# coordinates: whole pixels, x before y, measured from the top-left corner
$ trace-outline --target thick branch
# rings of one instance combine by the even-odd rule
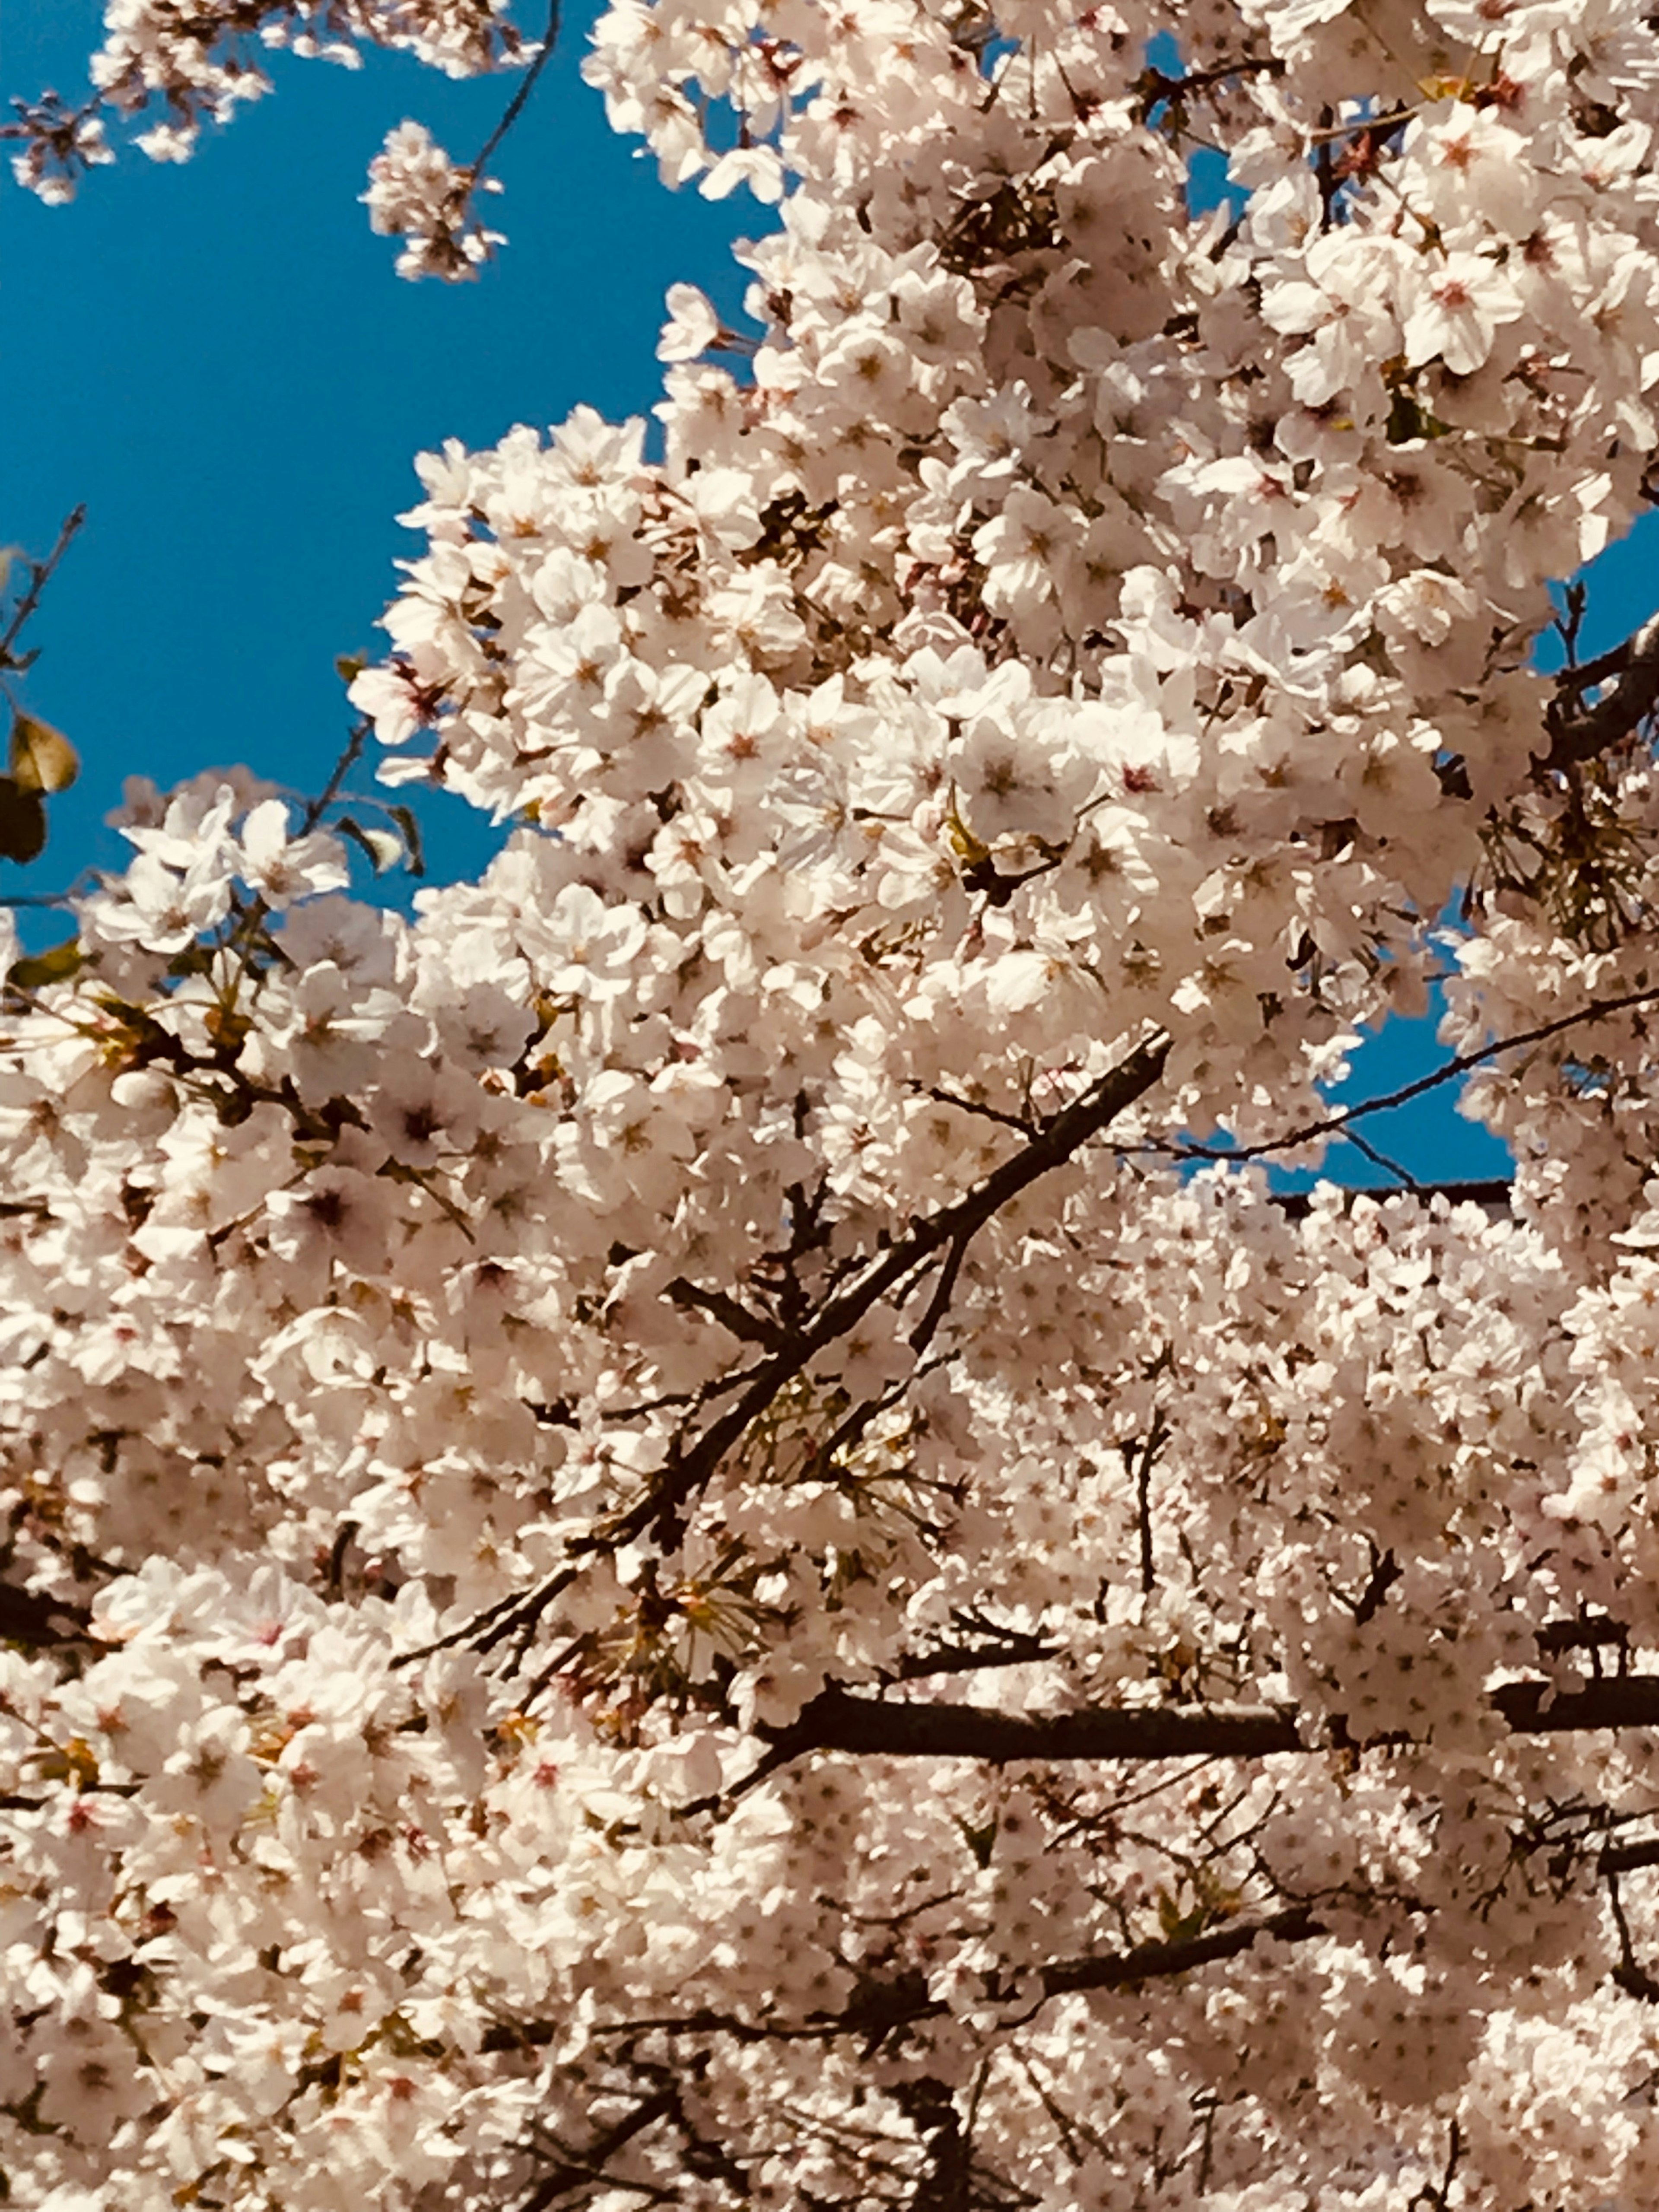
[[[1064,1759],[1143,1761],[1188,1757],[1258,1758],[1361,1742],[1341,1721],[1323,1725],[1286,1706],[1108,1709],[1037,1716],[989,1711],[977,1706],[884,1700],[832,1688],[810,1702],[794,1723],[771,1735],[768,1768],[815,1751],[891,1757],[958,1757],[998,1764]],[[1562,1692],[1538,1680],[1506,1684],[1490,1693],[1489,1704],[1515,1733],[1541,1734],[1606,1729],[1659,1728],[1659,1674],[1607,1679]]]
[[[1558,695],[1547,709],[1546,724],[1551,742],[1545,754],[1534,757],[1534,768],[1541,774],[1560,771],[1601,755],[1632,734],[1659,705],[1659,616],[1655,616],[1623,642],[1594,661],[1559,672],[1556,678]],[[1586,705],[1583,694],[1605,682],[1611,686],[1595,703]]]

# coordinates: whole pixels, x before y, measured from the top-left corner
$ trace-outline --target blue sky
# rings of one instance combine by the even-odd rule
[[[659,394],[655,346],[667,284],[690,277],[736,315],[744,287],[728,246],[766,221],[762,210],[662,190],[653,162],[614,136],[577,70],[597,5],[577,3],[526,115],[495,160],[506,192],[484,205],[512,241],[477,284],[407,283],[393,276],[395,242],[374,236],[356,198],[386,131],[408,116],[426,122],[458,161],[471,158],[500,116],[517,77],[453,83],[401,57],[371,53],[361,71],[273,56],[276,89],[179,166],[154,166],[137,155],[87,178],[73,206],[52,209],[0,183],[0,252],[8,311],[0,409],[9,430],[0,540],[45,551],[70,507],[84,500],[90,517],[29,633],[42,658],[29,683],[30,705],[70,735],[83,757],[81,785],[52,805],[49,856],[27,872],[29,890],[125,852],[101,823],[130,772],[166,781],[233,759],[304,789],[321,784],[349,723],[334,658],[381,648],[374,621],[396,586],[392,562],[419,545],[393,519],[421,495],[411,459],[449,436],[486,447],[519,422],[546,427],[584,399],[617,416],[645,411]],[[1,90],[33,98],[46,84],[76,97],[99,33],[99,9],[83,0],[7,0]],[[492,840],[458,802],[438,809],[434,866],[451,876],[475,867]]]
[[[0,862],[0,889],[34,892],[60,885],[83,866],[118,865],[125,848],[101,823],[129,773],[165,782],[233,759],[304,791],[322,783],[349,726],[335,657],[380,649],[375,622],[416,540],[393,518],[418,496],[411,457],[451,435],[484,447],[520,421],[545,427],[584,399],[614,418],[647,410],[659,392],[654,348],[668,283],[696,281],[734,319],[744,289],[729,244],[766,226],[765,210],[664,191],[653,161],[612,135],[578,70],[596,3],[571,8],[558,52],[494,166],[507,190],[492,208],[511,242],[475,285],[408,284],[393,276],[394,243],[373,236],[356,196],[386,131],[408,116],[427,123],[458,160],[468,159],[494,127],[514,80],[452,83],[397,56],[371,55],[358,72],[273,57],[276,90],[178,167],[130,157],[88,178],[72,207],[53,210],[0,183],[0,246],[9,339],[0,359],[0,416],[9,429],[0,539],[42,553],[77,501],[90,516],[28,635],[40,653],[27,702],[71,737],[83,759],[80,785],[52,802],[48,854],[25,872]],[[91,0],[8,0],[0,91],[33,98],[47,84],[77,96],[101,12]],[[1372,1139],[1426,1178],[1502,1172],[1502,1150],[1457,1118],[1447,1091],[1366,1126]],[[1599,563],[1585,650],[1612,641],[1652,609],[1659,541],[1652,526]],[[425,808],[433,874],[447,879],[477,869],[493,835],[465,805],[434,799]],[[1389,1091],[1436,1060],[1431,1025],[1397,1025],[1366,1048],[1352,1093]],[[1376,1168],[1334,1152],[1328,1171],[1371,1183]]]

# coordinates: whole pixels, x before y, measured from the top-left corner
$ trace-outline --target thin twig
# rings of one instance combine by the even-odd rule
[[[87,509],[83,503],[77,505],[62,525],[56,544],[45,562],[29,562],[31,581],[28,590],[19,601],[5,632],[0,637],[0,667],[16,665],[11,649],[40,604],[41,594],[86,519]]]
[[[1408,1170],[1382,1152],[1357,1133],[1350,1133],[1346,1139],[1365,1158],[1393,1176],[1415,1195],[1424,1195],[1424,1188]]]
[[[467,173],[474,187],[483,177],[489,161],[521,114],[547,62],[550,59],[558,38],[562,0],[551,0],[546,28],[536,56],[496,126],[469,167]]]
[[[1457,1056],[1433,1072],[1389,1094],[1345,1109],[1283,1137],[1228,1149],[1190,1144],[1155,1145],[1143,1148],[1180,1158],[1234,1164],[1292,1149],[1327,1135],[1346,1136],[1348,1125],[1361,1117],[1395,1109],[1505,1053],[1541,1042],[1579,1025],[1643,1006],[1659,1003],[1659,989],[1650,988],[1589,1002],[1576,1012]]]

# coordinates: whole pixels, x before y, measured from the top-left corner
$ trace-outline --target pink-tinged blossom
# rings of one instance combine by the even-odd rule
[[[350,878],[342,848],[334,837],[314,832],[295,838],[290,835],[288,808],[279,800],[267,800],[251,810],[240,825],[239,874],[272,908],[279,910],[298,898],[346,887]]]
[[[1437,356],[1455,375],[1469,375],[1482,367],[1491,354],[1498,330],[1517,320],[1524,311],[1515,286],[1493,260],[1471,252],[1430,255],[1409,272],[1404,285],[1404,350],[1407,365],[1417,366]]]

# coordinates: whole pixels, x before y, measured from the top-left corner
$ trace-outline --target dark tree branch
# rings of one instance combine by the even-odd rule
[[[1402,1571],[1391,1548],[1379,1553],[1372,1545],[1373,1567],[1365,1589],[1353,1607],[1356,1625],[1362,1627],[1368,1625],[1385,1602],[1389,1590],[1401,1577]]]
[[[835,1687],[812,1699],[793,1724],[770,1734],[774,1763],[815,1752],[890,1757],[959,1757],[995,1764],[1074,1759],[1138,1761],[1200,1756],[1253,1758],[1307,1751],[1293,1710],[1275,1707],[1146,1708],[1085,1711],[1044,1716],[1006,1713],[974,1706],[878,1699]]]
[[[551,0],[546,26],[536,54],[498,123],[466,170],[471,186],[475,187],[485,173],[489,163],[523,112],[533,91],[538,80],[551,58],[558,39],[562,10],[562,0]]]
[[[1200,1159],[1229,1164],[1270,1156],[1327,1136],[1343,1137],[1352,1121],[1398,1108],[1505,1053],[1547,1041],[1576,1027],[1659,1001],[1659,989],[1649,988],[1589,1001],[1573,1012],[1455,1056],[1438,1068],[1390,1093],[1342,1109],[1277,1139],[1228,1148],[1183,1143],[1151,1147],[1181,1159]]]
[[[666,1286],[665,1294],[671,1303],[683,1310],[700,1312],[712,1318],[738,1340],[775,1348],[783,1333],[777,1326],[762,1316],[752,1315],[723,1291],[704,1289],[682,1276],[674,1278]]]
[[[86,1638],[90,1628],[91,1613],[86,1606],[24,1589],[0,1581],[0,1642],[15,1643],[31,1649]]]
[[[23,666],[12,651],[20,635],[39,605],[42,593],[86,519],[86,507],[78,504],[62,525],[54,549],[44,562],[28,562],[30,585],[18,601],[5,631],[0,636],[0,670]],[[33,659],[33,653],[24,656],[24,662]]]
[[[1043,1124],[1033,1137],[961,1199],[912,1224],[854,1281],[829,1297],[817,1314],[785,1334],[777,1349],[757,1365],[735,1403],[692,1442],[678,1446],[657,1480],[635,1505],[572,1544],[576,1558],[530,1592],[495,1605],[465,1628],[421,1650],[399,1655],[394,1663],[404,1665],[448,1644],[469,1641],[483,1651],[530,1631],[541,1613],[577,1579],[582,1558],[629,1544],[648,1533],[671,1550],[683,1535],[685,1510],[753,1425],[819,1354],[852,1331],[881,1301],[902,1289],[940,1250],[966,1245],[998,1212],[1045,1175],[1065,1163],[1154,1086],[1167,1060],[1171,1041],[1159,1032],[1139,1047]]]
[[[1192,1936],[1139,1943],[1121,1952],[1048,1962],[1001,1993],[988,1984],[987,2001],[1018,2014],[1009,2024],[1022,2025],[1048,2002],[1060,1996],[1122,1990],[1176,1978],[1246,1954],[1264,1939],[1290,1944],[1317,1940],[1330,1933],[1315,1905],[1303,1901],[1259,1918],[1238,1918]],[[947,2012],[945,2001],[929,1996],[925,1974],[911,1970],[860,1987],[843,2011],[789,2021],[718,2012],[713,2009],[619,2021],[601,2030],[607,2034],[730,2035],[743,2042],[824,2041],[856,2034],[873,2051],[896,2030]],[[1619,1874],[1659,1866],[1659,1841],[1605,1850],[1595,1862],[1596,1872],[1608,1882],[1616,1917],[1622,1917],[1615,1886]],[[550,2021],[490,2029],[483,2041],[486,2051],[540,2046],[555,2039],[559,2028]],[[1659,1998],[1659,1990],[1627,1960],[1612,1978],[1632,1994]]]
[[[1545,712],[1549,747],[1534,759],[1534,771],[1544,776],[1596,758],[1634,733],[1659,705],[1659,616],[1655,616],[1618,646],[1595,660],[1561,671],[1556,678],[1557,695]],[[1584,692],[1606,683],[1612,687],[1595,703],[1585,704]]]
[[[1406,1194],[1425,1200],[1441,1195],[1455,1205],[1469,1202],[1508,1212],[1513,1187],[1508,1178],[1459,1179],[1415,1184],[1407,1193],[1392,1187],[1352,1186],[1344,1190],[1346,1200],[1365,1197],[1382,1201]],[[1269,1193],[1270,1200],[1291,1220],[1305,1218],[1312,1210],[1310,1193]]]
[[[684,1508],[783,1389],[942,1248],[970,1241],[1006,1205],[1073,1154],[1149,1091],[1160,1076],[1170,1046],[1161,1035],[1144,1044],[1044,1124],[1040,1133],[962,1199],[911,1225],[860,1280],[831,1297],[757,1373],[736,1405],[671,1462],[660,1484],[605,1534],[605,1543],[627,1544],[649,1530],[666,1545],[678,1541]]]
[[[1286,1943],[1310,1940],[1328,1932],[1310,1905],[1290,1906],[1262,1921],[1236,1923],[1196,1936],[1179,1941],[1144,1943],[1120,1954],[1050,1964],[1039,1972],[1044,1996],[1122,1988],[1190,1972],[1200,1966],[1241,1955],[1265,1936]]]
[[[1058,1648],[1032,1638],[1027,1649],[1023,1644],[955,1650],[905,1656],[891,1671],[895,1680],[915,1680],[945,1674],[1030,1664],[1058,1655]]]
[[[673,2087],[659,2089],[643,2100],[613,2126],[599,2136],[574,2158],[551,2168],[538,2179],[520,2205],[519,2212],[546,2212],[559,2196],[574,2188],[591,2185],[605,2179],[604,2169],[611,2157],[640,2134],[677,2110],[678,2099]],[[495,2047],[515,2050],[522,2043],[550,2040],[531,2029]],[[488,2037],[484,2047],[491,2047]]]
[[[988,1992],[988,2001],[1018,2011],[1022,2022],[1054,1996],[1133,1988],[1144,1983],[1168,1979],[1244,1954],[1264,1938],[1292,1943],[1318,1938],[1328,1932],[1311,1905],[1301,1903],[1261,1919],[1240,1920],[1194,1936],[1139,1944],[1121,1952],[1052,1962],[1033,1970],[1024,1986],[1000,1996]],[[857,2035],[873,2051],[901,2028],[946,2014],[945,2001],[929,1995],[925,1974],[912,1971],[865,1985],[841,2014],[811,2015],[793,2022],[743,2017],[711,2009],[621,2021],[600,2031],[607,2034],[730,2035],[744,2043],[802,2040],[821,2042]],[[555,2039],[559,2029],[551,2021],[504,2026],[486,2032],[483,2050],[505,2051],[544,2045]]]
[[[1151,1476],[1157,1456],[1170,1434],[1160,1413],[1155,1413],[1135,1465],[1132,1452],[1125,1455],[1130,1459],[1135,1480],[1139,1553],[1140,1586],[1143,1595],[1150,1595],[1155,1588],[1155,1567],[1151,1494]]]
[[[884,1700],[834,1687],[811,1701],[793,1724],[762,1734],[770,1742],[769,1767],[812,1752],[888,1757],[957,1757],[1001,1764],[1065,1759],[1142,1761],[1202,1756],[1247,1759],[1364,1745],[1340,1717],[1325,1727],[1287,1706],[1105,1709],[1037,1716],[992,1711],[970,1705]],[[1608,1678],[1565,1692],[1540,1680],[1504,1684],[1489,1693],[1488,1702],[1515,1734],[1544,1734],[1659,1727],[1659,1674]]]
[[[927,1350],[950,1307],[971,1231],[965,1231],[953,1239],[949,1246],[929,1306],[923,1318],[911,1332],[909,1341],[913,1352],[919,1356]]]

